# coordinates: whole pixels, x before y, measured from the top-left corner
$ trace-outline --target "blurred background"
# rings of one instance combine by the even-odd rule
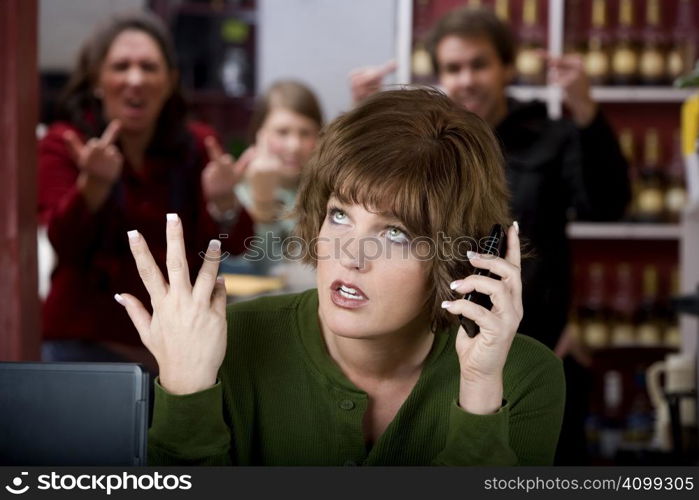
[[[612,124],[630,168],[633,199],[622,221],[599,223],[572,220],[568,227],[574,258],[573,300],[565,350],[589,370],[585,426],[587,463],[627,465],[697,463],[696,387],[697,301],[693,298],[699,282],[699,166],[696,159],[696,133],[699,111],[692,80],[699,39],[699,5],[693,0],[349,0],[38,0],[39,137],[54,118],[56,100],[74,67],[77,51],[95,24],[111,14],[130,9],[148,9],[164,20],[174,38],[182,79],[192,116],[209,124],[217,131],[226,150],[237,156],[249,145],[248,131],[255,97],[278,78],[293,78],[305,82],[318,96],[327,122],[352,105],[347,75],[354,68],[396,60],[398,70],[387,77],[386,83],[437,83],[423,41],[428,30],[442,14],[460,5],[488,5],[516,31],[520,43],[516,61],[518,76],[508,93],[519,99],[544,101],[552,118],[564,114],[560,90],[547,84],[540,48],[554,54],[580,52],[593,85],[592,93]],[[39,229],[38,276],[40,295],[46,295],[53,262],[51,246]],[[242,285],[231,301],[257,293],[296,290],[292,274],[279,281]],[[20,343],[4,343],[3,359],[29,359]]]

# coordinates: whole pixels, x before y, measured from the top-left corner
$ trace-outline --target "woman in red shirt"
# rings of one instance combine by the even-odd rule
[[[202,262],[198,254],[211,238],[222,239],[224,252],[242,253],[245,238],[252,235],[252,222],[232,191],[241,176],[243,167],[222,151],[212,130],[203,124],[186,122],[186,106],[180,89],[173,46],[165,27],[153,15],[142,13],[114,18],[95,32],[82,49],[78,65],[66,89],[60,107],[61,121],[53,124],[39,146],[39,215],[59,260],[52,276],[51,289],[43,307],[44,360],[148,360],[136,331],[111,298],[116,290],[133,289],[145,300],[148,296],[132,263],[124,231],[137,227],[148,236],[152,253],[164,261],[166,249],[165,235],[162,229],[166,213],[178,212],[189,236],[187,242],[189,269],[195,274]]]

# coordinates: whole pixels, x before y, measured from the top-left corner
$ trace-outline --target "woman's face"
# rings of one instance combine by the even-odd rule
[[[100,69],[96,90],[102,97],[105,118],[109,121],[116,119],[121,120],[123,132],[141,133],[154,127],[164,104],[172,92],[174,76],[169,70],[164,57],[156,41],[147,33],[137,30],[125,30],[116,37],[110,47]]]
[[[408,332],[413,334],[427,332],[429,327],[425,305],[428,298],[428,262],[423,261],[411,251],[410,241],[402,223],[394,218],[369,212],[360,205],[342,205],[332,196],[328,203],[326,216],[320,231],[317,246],[317,283],[319,299],[319,317],[324,330],[346,338],[378,338]]]
[[[266,135],[271,151],[279,157],[283,163],[285,176],[297,178],[303,167],[308,161],[315,146],[319,132],[319,128],[315,121],[303,115],[282,107],[273,107],[262,124],[260,131]]]

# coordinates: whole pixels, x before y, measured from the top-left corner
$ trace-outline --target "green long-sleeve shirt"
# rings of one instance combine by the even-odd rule
[[[318,298],[316,289],[299,294],[268,297],[228,306],[228,349],[219,373],[220,381],[210,389],[186,396],[170,395],[156,383],[154,418],[149,437],[149,464],[258,465],[528,465],[552,463],[562,418],[564,398],[564,380],[561,362],[546,347],[529,337],[516,335],[504,371],[504,404],[498,412],[489,416],[469,414],[458,406],[459,366],[454,346],[457,327],[437,333],[418,382],[382,436],[367,450],[361,426],[368,396],[351,383],[328,354],[320,330],[317,313]]]

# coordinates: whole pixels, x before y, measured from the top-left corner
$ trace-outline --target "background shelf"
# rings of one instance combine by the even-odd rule
[[[572,239],[603,239],[626,240],[679,240],[682,236],[682,227],[678,224],[652,224],[630,223],[598,223],[577,222],[568,224],[568,236]]]
[[[606,86],[592,88],[592,96],[597,102],[624,103],[644,102],[653,103],[681,103],[692,94],[696,93],[696,89],[679,89],[671,87]],[[549,86],[511,86],[508,90],[509,95],[517,99],[524,100],[535,99],[545,101],[555,98],[560,93],[560,89]]]

